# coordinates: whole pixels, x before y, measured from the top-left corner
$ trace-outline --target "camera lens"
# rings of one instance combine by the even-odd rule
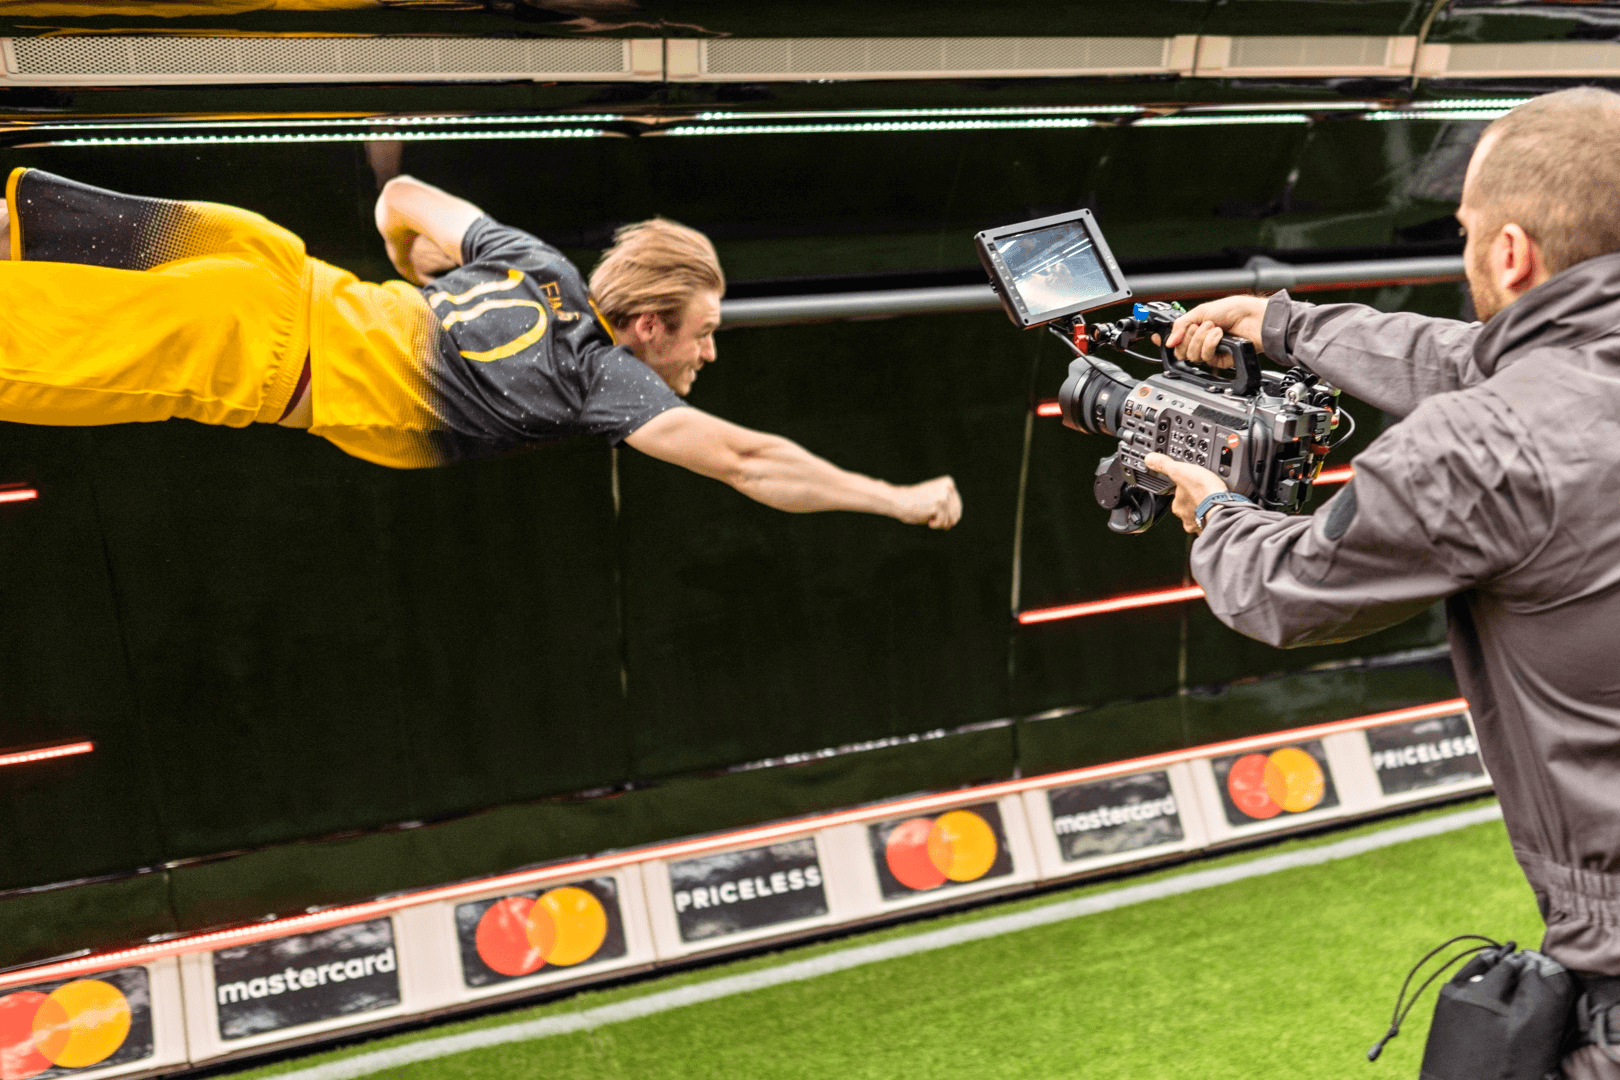
[[[1095,434],[1117,436],[1121,428],[1123,410],[1130,394],[1139,384],[1115,364],[1093,358],[1078,358],[1070,364],[1068,377],[1060,389],[1058,397],[1064,424],[1069,427]]]

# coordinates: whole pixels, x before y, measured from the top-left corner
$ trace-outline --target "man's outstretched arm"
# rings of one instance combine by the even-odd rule
[[[383,188],[375,207],[376,226],[383,238],[391,261],[403,277],[417,285],[463,263],[462,243],[468,229],[484,213],[478,206],[410,176],[400,176],[390,180]]]
[[[645,454],[727,483],[757,502],[788,512],[844,510],[881,514],[911,524],[926,524],[935,529],[949,529],[960,519],[963,504],[949,475],[911,486],[898,486],[841,469],[784,438],[748,429],[690,407],[672,409],[657,416],[627,437],[626,443]]]

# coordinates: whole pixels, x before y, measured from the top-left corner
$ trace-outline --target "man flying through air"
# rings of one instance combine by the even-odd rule
[[[375,285],[306,255],[301,239],[258,215],[228,206],[127,196],[34,170],[16,169],[5,189],[9,260],[0,260],[9,314],[0,326],[0,420],[34,424],[87,425],[180,418],[237,427],[264,421],[308,430],[356,457],[394,468],[428,467],[487,457],[568,435],[599,435],[728,484],[761,503],[787,511],[854,510],[947,530],[960,519],[961,502],[950,476],[900,487],[838,468],[786,439],[732,424],[682,403],[702,366],[713,361],[725,281],[713,247],[703,234],[660,218],[624,227],[587,282],[557,249],[519,230],[497,223],[472,204],[407,176],[389,181],[376,204],[376,222],[393,264],[407,280]]]

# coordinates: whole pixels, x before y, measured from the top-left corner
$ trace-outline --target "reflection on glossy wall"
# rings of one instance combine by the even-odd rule
[[[262,425],[241,432],[179,422],[92,429],[0,427],[0,481],[29,480],[42,499],[0,508],[0,747],[92,736],[97,753],[19,773],[0,809],[0,891],[110,875],[125,895],[115,937],[201,926],[849,802],[1120,757],[1448,696],[1444,670],[1343,666],[1440,643],[1440,623],[1429,615],[1353,645],[1284,653],[1238,638],[1193,604],[1020,629],[1014,609],[1183,583],[1186,541],[1171,521],[1138,538],[1110,535],[1089,490],[1105,442],[1028,415],[1062,381],[1062,347],[993,313],[727,331],[691,402],[736,422],[784,434],[847,467],[900,482],[954,474],[967,507],[962,526],[944,535],[858,514],[782,515],[691,473],[584,439],[501,460],[415,474],[370,467],[303,433]],[[1478,123],[1326,121],[1292,125],[407,143],[399,165],[563,246],[585,269],[617,224],[661,213],[711,233],[738,294],[974,280],[973,231],[1078,206],[1090,206],[1128,269],[1232,265],[1261,250],[1280,256],[1451,251],[1448,216]],[[135,193],[230,202],[258,211],[304,235],[312,254],[377,279],[389,272],[369,216],[378,178],[362,145],[30,148],[13,142],[0,158]],[[1458,317],[1466,302],[1455,285],[1319,296]],[[860,743],[870,751],[728,774],[727,769]],[[4,894],[0,922],[43,910],[37,898]],[[161,865],[161,900],[121,873]],[[1356,405],[1362,446],[1386,421]],[[1400,21],[1409,4],[1368,4]]]

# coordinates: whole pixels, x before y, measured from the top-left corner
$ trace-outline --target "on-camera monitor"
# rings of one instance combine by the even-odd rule
[[[1006,313],[1015,324],[1028,329],[1128,299],[1132,294],[1089,209],[989,229],[975,235],[975,247]]]
[[[1084,306],[1087,302],[1113,293],[1115,289],[1088,230],[1079,222],[1066,222],[1045,229],[995,240],[998,253],[1010,272],[1011,281],[1031,313],[1061,310]]]

